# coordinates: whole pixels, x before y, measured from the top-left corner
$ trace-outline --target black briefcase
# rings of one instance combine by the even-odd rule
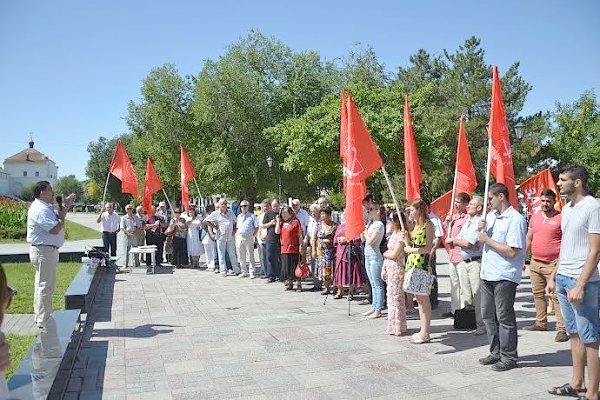
[[[455,311],[454,318],[454,329],[461,330],[473,330],[477,328],[476,322],[475,311],[473,306],[469,305],[462,309]]]

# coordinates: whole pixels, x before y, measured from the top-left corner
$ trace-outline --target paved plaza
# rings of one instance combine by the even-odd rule
[[[86,333],[75,370],[70,378],[69,392],[75,398],[132,399],[222,399],[237,398],[260,399],[399,399],[463,399],[550,398],[544,388],[568,382],[570,376],[568,343],[554,343],[554,332],[519,332],[519,368],[506,372],[496,372],[477,363],[478,358],[486,355],[486,338],[452,330],[452,320],[438,318],[448,305],[448,286],[447,269],[444,263],[439,269],[442,300],[441,307],[434,312],[432,344],[412,345],[407,337],[385,336],[385,319],[369,320],[359,314],[366,309],[353,300],[348,317],[348,302],[325,297],[313,292],[285,292],[281,284],[264,284],[265,280],[221,276],[199,270],[165,268],[155,275],[147,275],[142,269],[129,273],[105,276],[91,314],[93,325]],[[534,311],[527,277],[517,293],[519,326],[532,323]],[[409,328],[416,329],[419,321],[409,321]]]
[[[384,335],[386,319],[369,320],[359,314],[367,309],[356,301],[350,302],[350,317],[346,299],[336,300],[311,292],[284,292],[282,283],[266,284],[264,280],[221,276],[201,270],[158,268],[156,275],[148,275],[143,267],[130,273],[103,273],[74,370],[58,377],[69,380],[66,399],[366,399],[498,399],[521,398],[546,399],[555,397],[546,393],[546,387],[568,382],[570,375],[568,343],[554,343],[554,332],[532,332],[519,330],[519,368],[506,372],[496,372],[477,363],[478,358],[487,355],[486,337],[452,330],[452,320],[439,318],[449,307],[449,283],[445,252],[438,252],[438,264],[441,305],[434,313],[432,343],[421,345],[410,344],[409,336],[396,337]],[[535,314],[528,276],[526,273],[517,293],[517,316],[520,327],[531,324]],[[93,216],[82,214],[76,221],[97,229]],[[418,319],[407,322],[412,333],[418,328]],[[7,252],[10,245],[2,245],[0,251]],[[79,246],[71,241],[68,248]]]

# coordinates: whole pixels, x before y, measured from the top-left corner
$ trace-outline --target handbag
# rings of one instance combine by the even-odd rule
[[[435,279],[433,275],[426,271],[425,270],[414,267],[405,272],[404,278],[403,287],[404,292],[419,295],[429,295],[433,284]]]
[[[301,279],[308,278],[311,274],[310,269],[307,263],[301,262],[300,261],[295,269],[294,274],[297,279]]]
[[[461,330],[472,330],[477,329],[475,310],[473,306],[469,305],[461,309],[455,311],[454,318],[454,329]]]

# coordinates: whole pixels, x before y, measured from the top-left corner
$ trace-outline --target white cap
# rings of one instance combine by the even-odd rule
[[[165,206],[166,208],[166,203],[164,201],[160,201],[162,202],[159,202],[159,206]]]

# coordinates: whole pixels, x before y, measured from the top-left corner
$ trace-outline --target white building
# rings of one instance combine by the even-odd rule
[[[0,168],[0,195],[5,195],[18,196],[25,187],[43,180],[48,181],[54,186],[57,182],[58,166],[47,156],[43,154],[34,148],[34,141],[29,141],[29,147],[12,156],[5,159],[3,171]]]

